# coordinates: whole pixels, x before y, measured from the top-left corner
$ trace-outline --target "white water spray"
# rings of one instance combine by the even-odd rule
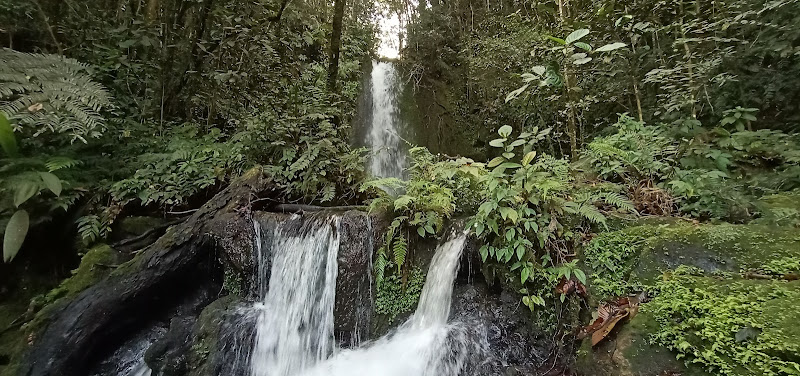
[[[463,370],[471,345],[465,331],[457,324],[448,325],[447,320],[450,310],[452,290],[457,272],[459,259],[466,240],[466,234],[459,234],[438,247],[429,269],[427,279],[415,314],[393,334],[387,336],[360,349],[343,351],[301,375],[310,376],[456,376]]]
[[[372,106],[371,122],[367,138],[367,144],[373,149],[373,155],[370,162],[369,170],[374,177],[381,178],[391,177],[402,178],[403,171],[406,166],[405,148],[402,140],[399,136],[397,106],[398,102],[397,97],[398,78],[394,65],[388,62],[381,62],[373,61],[373,67],[371,76]]]
[[[288,376],[297,374],[330,356],[334,348],[334,319],[333,314],[337,273],[337,255],[339,247],[338,228],[338,219],[321,222],[310,221],[298,227],[296,220],[291,220],[275,229],[271,247],[273,254],[272,266],[268,285],[261,280],[266,279],[266,257],[261,254],[261,246],[256,246],[259,257],[259,288],[263,301],[256,303],[253,308],[257,313],[255,346],[251,355],[250,366],[251,376]],[[260,230],[255,234],[260,237]],[[258,245],[262,239],[257,239]]]

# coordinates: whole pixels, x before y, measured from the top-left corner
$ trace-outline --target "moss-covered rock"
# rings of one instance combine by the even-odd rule
[[[197,320],[192,336],[193,340],[188,357],[188,376],[213,376],[217,375],[216,371],[219,367],[217,362],[222,361],[222,357],[214,355],[218,353],[221,332],[220,329],[225,321],[227,313],[232,311],[236,305],[240,303],[240,298],[236,296],[230,295],[219,299],[208,305],[202,312]]]
[[[584,251],[585,262],[593,272],[591,290],[597,298],[604,299],[625,294],[631,290],[657,281],[662,272],[674,269],[681,265],[693,266],[708,272],[738,272],[742,270],[756,270],[773,261],[800,257],[800,234],[794,228],[759,225],[696,225],[689,222],[669,225],[638,226],[599,235],[592,240]]]
[[[0,305],[0,340],[0,376],[15,376],[18,365],[30,342],[35,341],[37,334],[47,322],[51,311],[61,302],[72,298],[110,273],[112,264],[116,261],[116,252],[110,247],[106,245],[98,245],[90,250],[84,255],[78,268],[72,271],[72,276],[50,291],[44,292],[36,281],[26,281],[18,291]]]
[[[114,232],[117,237],[126,236],[136,236],[141,235],[155,228],[162,226],[167,222],[164,218],[141,216],[131,216],[120,219],[118,222]]]
[[[650,330],[652,343],[667,347],[689,362],[701,365],[712,374],[730,376],[760,375],[771,376],[800,374],[800,330],[797,325],[800,321],[800,311],[796,308],[800,298],[800,281],[762,280],[742,279],[736,276],[721,277],[709,275],[693,268],[681,267],[675,272],[665,274],[662,280],[656,286],[660,291],[653,301],[643,306],[643,311],[652,316],[657,325]]]
[[[660,375],[707,376],[713,375],[695,366],[688,367],[683,362],[676,359],[676,354],[662,346],[650,344],[649,338],[651,334],[658,330],[658,324],[649,313],[639,313],[632,320],[625,322],[606,339],[593,349],[589,338],[583,341],[578,353],[576,367],[580,375],[593,376],[655,376]]]
[[[631,321],[618,326],[606,340],[592,350],[586,343],[579,353],[579,368],[585,375],[654,375],[672,372],[683,375],[800,375],[800,331],[796,324],[800,319],[796,305],[800,298],[800,281],[786,282],[784,276],[800,273],[800,235],[795,228],[760,225],[702,225],[679,223],[650,226],[637,226],[602,234],[594,238],[584,251],[585,263],[593,270],[591,290],[595,298],[602,300],[640,289],[648,290],[655,299],[642,305],[640,313]],[[756,274],[759,279],[746,279]],[[684,361],[694,368],[685,368]]]

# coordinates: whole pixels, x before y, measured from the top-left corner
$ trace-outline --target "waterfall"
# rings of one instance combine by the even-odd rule
[[[252,309],[256,316],[256,323],[254,347],[250,357],[250,375],[255,376],[286,376],[295,375],[329,356],[334,350],[334,319],[333,314],[337,273],[337,255],[339,247],[338,219],[309,220],[296,217],[275,227],[270,248],[272,253],[271,268],[266,267],[270,262],[261,250],[261,229],[256,225],[256,253],[258,257],[258,289],[261,300],[253,305]]]
[[[368,168],[373,177],[384,178],[389,177],[402,178],[406,163],[405,149],[403,141],[400,136],[399,121],[397,110],[398,101],[397,97],[399,80],[393,63],[373,61],[373,66],[371,77],[372,111],[366,143],[374,151]]]
[[[447,319],[449,315],[452,291],[458,267],[458,263],[466,238],[466,234],[458,234],[437,248],[436,253],[430,266],[418,307],[413,316],[394,333],[358,349],[341,351],[334,357],[301,374],[305,376],[370,376],[374,375],[391,376],[457,376],[463,369],[473,346],[464,328],[458,324],[448,324]]]
[[[142,359],[140,363],[135,366],[130,373],[129,376],[150,376],[152,375],[152,371],[147,365],[144,361],[144,359]]]

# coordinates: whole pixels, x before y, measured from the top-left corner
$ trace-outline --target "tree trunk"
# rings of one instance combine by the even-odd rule
[[[578,146],[577,137],[576,114],[575,105],[572,96],[573,91],[572,87],[576,84],[574,74],[568,65],[566,65],[565,72],[566,96],[568,106],[567,133],[570,140],[570,156],[573,161],[577,159],[577,150]],[[564,31],[568,15],[568,5],[565,0],[559,0],[559,16],[562,29]]]
[[[337,84],[338,78],[339,62],[340,54],[344,12],[346,0],[335,0],[332,30],[329,68],[328,69],[328,90],[331,92],[338,92]]]

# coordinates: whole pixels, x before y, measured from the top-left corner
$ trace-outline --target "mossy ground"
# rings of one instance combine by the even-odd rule
[[[59,302],[68,300],[106,276],[111,272],[109,266],[115,262],[115,252],[108,245],[101,245],[91,249],[84,255],[78,268],[72,272],[73,276],[65,280],[57,287],[47,292],[47,285],[39,283],[30,276],[12,296],[0,305],[0,330],[6,329],[0,335],[0,376],[14,376],[20,361],[28,347],[28,343],[35,340],[35,335],[46,323],[50,313]],[[25,322],[25,325],[9,327],[14,321]]]
[[[705,374],[738,376],[751,375],[800,375],[800,309],[800,281],[787,282],[781,279],[784,274],[800,272],[800,235],[796,228],[765,225],[721,225],[677,223],[671,224],[636,226],[602,234],[594,238],[584,251],[585,263],[592,270],[591,291],[600,300],[642,289],[652,292],[655,297],[652,302],[644,304],[638,316],[617,330],[616,337],[609,340],[615,345],[611,353],[603,355],[603,344],[593,351],[584,348],[582,359],[599,358],[593,363],[595,367],[622,367],[609,374],[630,375],[658,374],[663,371],[673,371],[684,375]],[[763,280],[745,279],[749,271],[771,279]],[[690,370],[680,362],[693,365]]]

